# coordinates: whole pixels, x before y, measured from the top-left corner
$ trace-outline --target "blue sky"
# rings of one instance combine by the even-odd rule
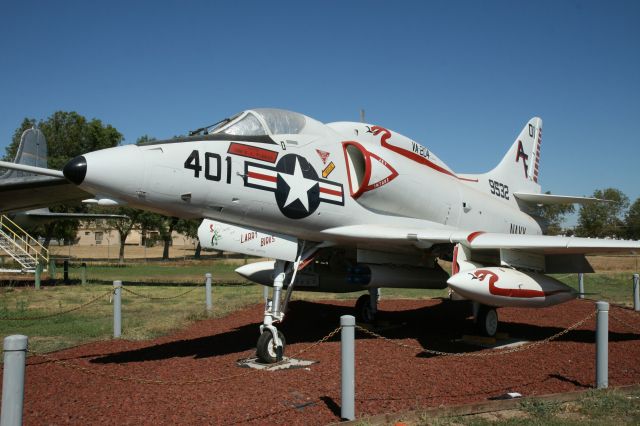
[[[327,1],[251,1],[218,3],[211,1],[94,1],[7,1],[0,3],[0,153],[24,117],[45,118],[57,110],[71,110],[116,126],[130,144],[145,133],[163,139],[213,122],[249,107],[278,107],[301,112],[323,121],[359,120],[359,110],[364,107],[368,121],[396,130],[426,145],[457,172],[484,172],[496,165],[528,119],[536,114],[545,120],[540,179],[543,189],[559,194],[590,195],[595,188],[618,187],[633,200],[640,196],[640,136],[640,2],[634,1]]]

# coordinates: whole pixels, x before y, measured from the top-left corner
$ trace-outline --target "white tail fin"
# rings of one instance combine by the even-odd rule
[[[13,163],[43,168],[47,168],[47,144],[43,132],[39,129],[35,128],[31,128],[24,131],[21,137],[20,143]],[[27,176],[38,176],[29,172],[11,170],[0,176],[0,179],[4,179]]]
[[[486,174],[501,182],[508,183],[514,192],[524,190],[539,193],[541,188],[538,183],[540,166],[540,154],[542,138],[542,119],[535,117],[528,121],[503,159],[494,169]]]

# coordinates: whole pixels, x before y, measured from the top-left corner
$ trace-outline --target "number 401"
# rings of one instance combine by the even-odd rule
[[[204,152],[204,175],[205,179],[213,181],[221,181],[221,167],[222,163],[221,156],[216,153]],[[194,177],[198,179],[202,171],[202,167],[200,159],[200,154],[198,150],[193,150],[184,163],[184,168],[189,169],[194,171]],[[231,165],[232,161],[230,156],[225,156],[226,170],[226,182],[228,185],[231,181]]]

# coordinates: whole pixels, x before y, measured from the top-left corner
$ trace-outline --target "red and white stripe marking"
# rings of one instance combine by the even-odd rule
[[[266,189],[275,190],[277,187],[277,177],[278,173],[276,170],[272,170],[261,167],[257,167],[252,165],[248,165],[247,170],[247,183],[254,185],[260,186]]]
[[[343,199],[343,192],[341,186],[325,182],[319,182],[320,187],[319,189],[320,195],[320,199],[326,201],[342,203]]]
[[[248,165],[247,172],[247,183],[252,185],[261,187],[270,190],[277,190],[277,185],[278,171],[252,165]],[[340,185],[319,181],[319,187],[320,199],[324,201],[340,203],[343,202],[343,191]]]
[[[534,171],[534,182],[538,183],[539,169],[540,155],[541,149],[542,133],[542,129],[538,129],[538,137],[536,147],[536,153]]]

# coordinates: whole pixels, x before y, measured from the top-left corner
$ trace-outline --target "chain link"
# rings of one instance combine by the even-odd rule
[[[197,286],[187,291],[182,293],[175,296],[163,297],[154,297],[138,293],[123,286],[122,285],[122,290],[138,297],[139,297],[151,300],[169,300],[178,298],[186,295],[198,289],[202,288],[201,286]]]
[[[495,351],[489,352],[446,352],[427,349],[414,345],[410,345],[392,340],[360,326],[356,325],[357,329],[373,337],[382,339],[395,345],[407,349],[419,351],[421,353],[426,353],[434,355],[462,357],[487,357],[507,354],[524,351],[550,342],[566,334],[572,330],[580,326],[596,315],[597,311],[593,310],[588,316],[565,329],[545,339],[527,344],[505,349],[499,349]]]
[[[328,334],[319,340],[306,347],[290,356],[288,358],[295,358],[306,352],[311,349],[321,344],[326,342],[337,334],[343,327],[339,326]],[[288,361],[284,359],[275,363],[271,364],[263,370],[271,370],[280,365]]]
[[[107,373],[79,365],[78,364],[55,358],[43,353],[40,353],[29,350],[28,351],[31,355],[41,357],[48,361],[58,365],[76,370],[85,374],[126,382],[131,382],[139,384],[171,385],[175,386],[203,384],[209,384],[234,378],[246,376],[252,373],[252,371],[245,372],[227,376],[208,379],[176,381],[168,380],[160,380],[139,378],[130,376],[121,376]]]
[[[192,380],[159,380],[139,378],[130,376],[122,376],[110,374],[63,360],[61,360],[44,353],[39,353],[32,350],[28,349],[28,353],[34,356],[39,356],[46,360],[58,365],[76,370],[86,374],[124,382],[131,382],[139,384],[148,384],[174,386],[195,385],[212,384],[214,383],[247,376],[253,374],[257,371],[270,371],[287,361],[287,359],[274,363],[261,370],[250,369],[246,372],[208,379]],[[304,348],[288,358],[296,357],[305,352],[327,341],[340,331],[342,327],[338,327],[330,333],[321,339]]]
[[[76,370],[86,374],[120,381],[147,384],[175,386],[210,384],[246,376],[253,374],[256,370],[251,370],[241,373],[208,379],[192,380],[164,380],[148,379],[110,374],[53,357],[47,354],[27,350],[31,355],[38,356],[58,365]],[[597,314],[595,310],[583,319],[563,330],[545,339],[524,345],[506,349],[489,352],[458,353],[454,352],[446,352],[427,349],[415,345],[411,345],[395,341],[358,325],[354,327],[360,331],[375,338],[383,340],[403,348],[433,355],[463,357],[484,357],[502,355],[524,351],[550,342],[581,326]],[[341,330],[343,326],[339,326],[324,337],[295,353],[288,358],[294,358],[330,340]],[[259,371],[270,371],[288,361],[284,359],[278,362],[274,363]],[[74,309],[75,310],[85,306],[112,292],[108,292]],[[631,327],[631,325],[612,315],[613,318]]]
[[[105,293],[101,294],[85,303],[65,311],[58,312],[51,314],[47,314],[39,316],[31,317],[0,317],[0,321],[21,321],[38,320],[45,319],[53,317],[70,313],[81,309],[95,302],[103,297],[108,296],[112,294],[111,289]]]
[[[629,323],[624,320],[623,320],[615,314],[614,314],[612,310],[609,311],[611,318],[626,326],[630,329],[637,333],[640,333],[640,329],[636,326]]]

